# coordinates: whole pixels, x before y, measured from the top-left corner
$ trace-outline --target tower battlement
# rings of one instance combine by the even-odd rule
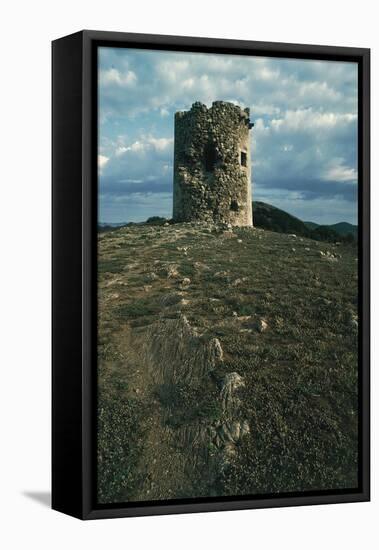
[[[199,102],[194,103],[189,111],[180,111],[175,114],[174,181],[173,217],[175,221],[208,221],[218,223],[228,223],[235,226],[251,226],[253,222],[252,217],[250,138],[250,130],[253,125],[250,121],[249,109],[242,109],[233,103],[215,100],[210,108]]]

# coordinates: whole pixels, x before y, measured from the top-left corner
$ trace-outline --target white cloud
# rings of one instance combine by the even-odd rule
[[[173,138],[166,138],[164,137],[158,138],[151,136],[143,136],[138,140],[127,146],[123,145],[118,145],[113,153],[117,157],[121,156],[129,152],[140,153],[153,149],[159,152],[162,152],[172,147],[173,142]]]
[[[288,130],[302,131],[307,130],[329,129],[341,125],[346,125],[357,119],[357,115],[353,113],[341,113],[317,111],[311,108],[306,109],[287,110],[281,118],[275,118],[271,120],[270,125],[275,131],[279,131],[283,129]]]
[[[256,74],[257,75],[259,79],[269,81],[273,79],[277,80],[280,76],[280,72],[277,68],[277,70],[273,70],[266,66],[262,66],[257,69]]]
[[[129,70],[122,72],[113,67],[107,70],[100,71],[99,78],[100,85],[106,86],[110,86],[115,85],[122,87],[129,87],[135,85],[137,81],[137,77],[134,71]]]
[[[98,166],[100,169],[104,167],[107,163],[109,161],[109,157],[107,157],[104,155],[99,154],[98,157]]]
[[[270,104],[264,103],[253,103],[251,107],[251,113],[253,117],[263,115],[279,115],[280,113],[280,108],[276,106]]]
[[[293,151],[293,147],[294,148],[292,144],[285,144],[281,146],[281,150],[285,152],[288,152]]]
[[[349,104],[352,112],[356,112],[357,106],[355,89],[352,85],[352,63],[341,63],[239,56],[232,56],[170,52],[146,52],[138,50],[131,50],[123,56],[110,54],[109,48],[103,58],[100,80],[103,85],[103,96],[106,103],[120,114],[127,111],[129,115],[159,109],[162,116],[166,116],[168,105],[184,109],[189,107],[196,100],[209,104],[215,99],[224,99],[233,98],[245,106],[255,106],[257,116],[277,114],[287,109],[305,109],[310,106],[323,105],[325,110],[340,112]],[[126,85],[130,88],[127,103],[124,96],[118,95]],[[347,94],[345,87],[350,87]]]
[[[356,183],[358,175],[355,167],[349,167],[344,164],[343,159],[335,159],[333,163],[328,168],[322,176],[322,180],[341,182],[349,182]]]
[[[129,195],[134,192],[143,192],[152,191],[156,193],[164,191],[170,188],[172,184],[172,172],[173,138],[159,137],[152,135],[142,135],[132,143],[122,136],[118,136],[117,140],[113,145],[113,150],[108,146],[108,156],[106,164],[101,172],[102,193],[106,188],[112,197]]]
[[[333,88],[328,85],[325,81],[321,82],[315,81],[310,82],[306,82],[302,83],[299,87],[298,93],[309,102],[314,98],[320,97],[324,98],[324,102],[328,100],[334,102],[342,99],[341,93],[337,91]]]
[[[139,141],[135,141],[131,146],[126,148],[127,151],[130,150],[134,152],[139,152],[145,150],[145,144]]]
[[[156,150],[161,151],[165,150],[172,146],[173,142],[173,138],[155,138],[151,136],[151,137],[147,138],[147,143],[153,146]]]

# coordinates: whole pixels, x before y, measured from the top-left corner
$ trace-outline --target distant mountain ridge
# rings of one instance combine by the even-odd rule
[[[253,217],[255,226],[264,229],[282,233],[292,233],[301,236],[318,240],[331,242],[341,240],[349,242],[354,241],[357,237],[357,227],[346,222],[342,222],[331,225],[322,225],[312,222],[305,222],[286,212],[272,205],[259,201],[255,201],[253,205]]]
[[[340,235],[346,235],[351,234],[356,237],[358,233],[358,229],[357,225],[354,225],[347,222],[340,222],[334,224],[324,225],[321,227],[328,227],[335,231]],[[311,229],[315,229],[318,227],[322,226],[314,222],[304,222],[307,227]]]
[[[254,201],[253,206],[253,214],[254,226],[265,229],[281,233],[294,233],[301,236],[309,237],[312,231],[299,219],[278,208],[266,203],[258,201]]]

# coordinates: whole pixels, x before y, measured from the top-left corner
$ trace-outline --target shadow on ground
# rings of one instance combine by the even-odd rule
[[[33,500],[41,505],[49,507],[51,506],[51,493],[47,491],[24,491],[22,494],[26,497],[31,499],[32,500]]]

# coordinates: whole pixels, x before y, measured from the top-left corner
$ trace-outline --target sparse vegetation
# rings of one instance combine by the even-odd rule
[[[227,229],[203,224],[171,224],[164,227],[148,223],[119,228],[99,235],[99,318],[98,497],[101,502],[238,494],[253,494],[350,488],[357,485],[358,422],[357,411],[357,251],[355,242],[338,245],[298,236],[250,228]],[[198,335],[192,354],[177,346],[175,360],[185,366],[188,361],[198,362],[198,346],[216,339],[221,343],[223,355],[201,376],[186,380],[177,377],[158,379],[154,369],[154,356],[159,355],[162,365],[174,362],[162,340],[157,339],[166,319],[176,319],[183,314]],[[220,401],[220,385],[226,373],[237,372],[245,383],[239,390],[238,416],[249,424],[250,433],[236,442],[234,454],[227,461],[211,441],[203,445],[204,431],[222,422],[225,416]],[[200,444],[190,439],[196,427]],[[182,338],[179,334],[171,334],[172,341]],[[262,319],[268,327],[260,330]]]
[[[117,378],[113,379],[109,377],[106,384],[101,384],[98,400],[98,450],[97,454],[98,464],[98,497],[100,502],[109,503],[127,499],[127,493],[137,486],[140,481],[137,465],[141,446],[140,440],[134,435],[138,433],[138,419],[143,411],[143,404],[126,397],[127,381]]]

